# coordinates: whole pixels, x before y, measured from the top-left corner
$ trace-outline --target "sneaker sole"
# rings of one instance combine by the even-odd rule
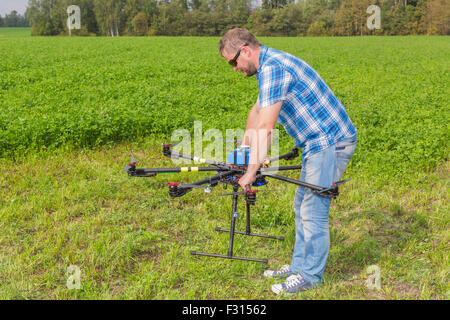
[[[287,274],[281,275],[273,275],[272,273],[268,273],[264,272],[264,276],[267,278],[271,278],[270,279],[274,278],[285,279],[294,274],[294,273]]]
[[[277,271],[270,270],[266,270],[263,275],[267,278],[280,278],[282,279],[287,278],[292,275],[295,274],[291,272],[284,274],[280,275],[276,274],[274,275]]]
[[[271,286],[271,290],[274,294],[279,295],[292,295],[295,293],[291,293],[287,291],[283,290],[281,284],[276,284]]]

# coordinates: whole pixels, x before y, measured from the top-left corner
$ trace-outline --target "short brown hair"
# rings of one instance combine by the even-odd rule
[[[261,44],[251,32],[246,29],[242,28],[235,28],[229,30],[224,34],[219,43],[219,51],[221,56],[224,49],[228,52],[232,51],[231,52],[239,50],[240,47],[247,43],[247,45],[253,48],[262,46]]]

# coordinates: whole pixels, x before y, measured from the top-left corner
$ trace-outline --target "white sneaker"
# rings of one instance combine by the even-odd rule
[[[268,278],[276,278],[274,277],[282,278],[286,278],[294,274],[290,270],[290,266],[288,265],[284,265],[279,269],[281,270],[268,270],[264,271],[264,276]]]

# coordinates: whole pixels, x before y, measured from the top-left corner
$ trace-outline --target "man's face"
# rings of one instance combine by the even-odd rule
[[[252,54],[251,49],[247,46],[242,46],[239,51],[229,53],[227,50],[223,50],[223,56],[227,61],[228,63],[232,65],[234,71],[238,71],[242,73],[247,77],[251,77],[257,72],[257,68],[250,58]]]

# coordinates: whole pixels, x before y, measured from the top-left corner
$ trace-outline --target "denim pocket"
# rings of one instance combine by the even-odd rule
[[[353,137],[346,138],[342,140],[337,143],[336,144],[336,151],[343,150],[348,146],[350,146],[354,145],[357,141],[357,136],[351,136]]]
[[[357,141],[356,137],[351,137],[353,138],[348,138],[341,141],[337,143],[335,147],[336,152],[337,172],[336,170],[335,181],[339,180],[342,176],[349,162],[355,151],[357,145]]]

